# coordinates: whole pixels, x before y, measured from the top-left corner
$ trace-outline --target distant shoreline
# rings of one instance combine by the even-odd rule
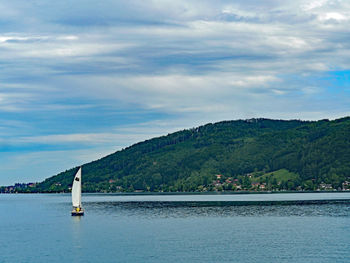
[[[350,191],[346,190],[337,190],[333,191],[258,191],[260,192],[254,191],[228,191],[218,192],[214,191],[206,192],[109,192],[103,193],[105,192],[83,192],[84,195],[109,195],[122,196],[145,195],[232,195],[255,194],[288,194],[295,193],[293,194],[302,193],[306,194],[309,193],[330,193],[328,194],[335,193],[350,193]],[[1,194],[7,195],[30,194],[66,194],[70,194],[70,192],[20,192],[16,193],[0,193]]]

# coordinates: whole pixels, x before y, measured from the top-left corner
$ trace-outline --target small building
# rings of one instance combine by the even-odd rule
[[[350,190],[350,182],[348,181],[346,181],[342,183],[342,189],[345,190]]]
[[[222,176],[223,175],[217,174],[219,175],[216,175],[217,180],[221,180]]]
[[[321,183],[319,186],[320,190],[332,190],[333,188],[331,184]]]

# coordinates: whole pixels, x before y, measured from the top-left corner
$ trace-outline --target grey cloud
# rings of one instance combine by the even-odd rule
[[[226,83],[220,83],[223,73],[244,79],[246,75],[257,77],[264,75],[272,76],[281,81],[277,84],[273,83],[260,87],[252,86],[238,95],[236,88],[230,90],[231,97],[246,96],[248,101],[252,94],[269,94],[273,96],[287,95],[294,91],[303,95],[305,79],[289,80],[300,74],[307,74],[311,78],[335,68],[349,68],[348,20],[344,19],[336,20],[337,14],[350,12],[348,5],[343,2],[319,1],[264,1],[264,5],[259,1],[215,1],[159,1],[130,1],[78,2],[68,5],[66,1],[50,4],[45,1],[30,2],[19,8],[19,0],[8,4],[13,12],[7,17],[18,18],[25,11],[34,17],[29,24],[42,23],[39,27],[31,32],[29,28],[13,33],[8,32],[1,37],[8,37],[0,47],[2,51],[1,58],[6,68],[0,76],[0,80],[6,83],[28,83],[51,86],[63,91],[70,90],[70,94],[80,94],[85,88],[85,84],[77,79],[83,77],[101,76],[102,81],[106,77],[113,80],[106,87],[104,82],[96,82],[94,87],[89,86],[90,96],[94,97],[93,93],[110,94],[103,90],[118,90],[118,86],[123,79],[131,80],[150,75],[156,78],[170,78],[174,75],[182,76],[186,80],[191,76],[217,76],[217,92],[225,92]],[[144,98],[151,99],[154,95],[152,89],[158,84],[149,82],[148,86],[143,87]],[[122,89],[131,102],[138,94],[132,86]],[[197,107],[186,107],[182,104],[181,108],[201,109]],[[162,90],[166,90],[169,83],[165,82]],[[50,95],[48,91],[47,96],[57,96],[58,92]],[[146,101],[140,105],[153,104]],[[83,27],[80,32],[76,27]],[[184,80],[183,85],[190,85]],[[176,107],[176,102],[171,107]],[[22,23],[20,18],[18,24]]]

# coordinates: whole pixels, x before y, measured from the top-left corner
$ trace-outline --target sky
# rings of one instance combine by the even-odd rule
[[[92,161],[143,140],[212,122],[237,119],[260,118],[317,120],[326,118],[333,119],[350,115],[350,1],[334,0],[233,0],[114,0],[94,1],[0,0],[0,185],[8,185],[18,182],[37,182],[70,168]]]

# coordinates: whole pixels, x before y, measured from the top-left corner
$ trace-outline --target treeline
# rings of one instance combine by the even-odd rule
[[[311,184],[313,188],[323,183],[330,184],[337,190],[350,177],[350,118],[343,118],[334,121],[324,120],[314,121],[255,119],[220,122],[178,132],[136,144],[96,161],[83,165],[83,191],[89,192],[141,191],[180,191],[217,190],[215,185],[216,175],[222,175],[227,178],[238,179],[255,172],[255,176],[266,174],[281,169],[285,169],[299,176],[288,183],[292,190],[298,186],[303,187]],[[77,167],[49,178],[36,185],[35,189],[29,190],[40,192],[68,192]],[[276,184],[286,186],[286,182],[276,180]],[[250,178],[251,184],[261,179]]]

